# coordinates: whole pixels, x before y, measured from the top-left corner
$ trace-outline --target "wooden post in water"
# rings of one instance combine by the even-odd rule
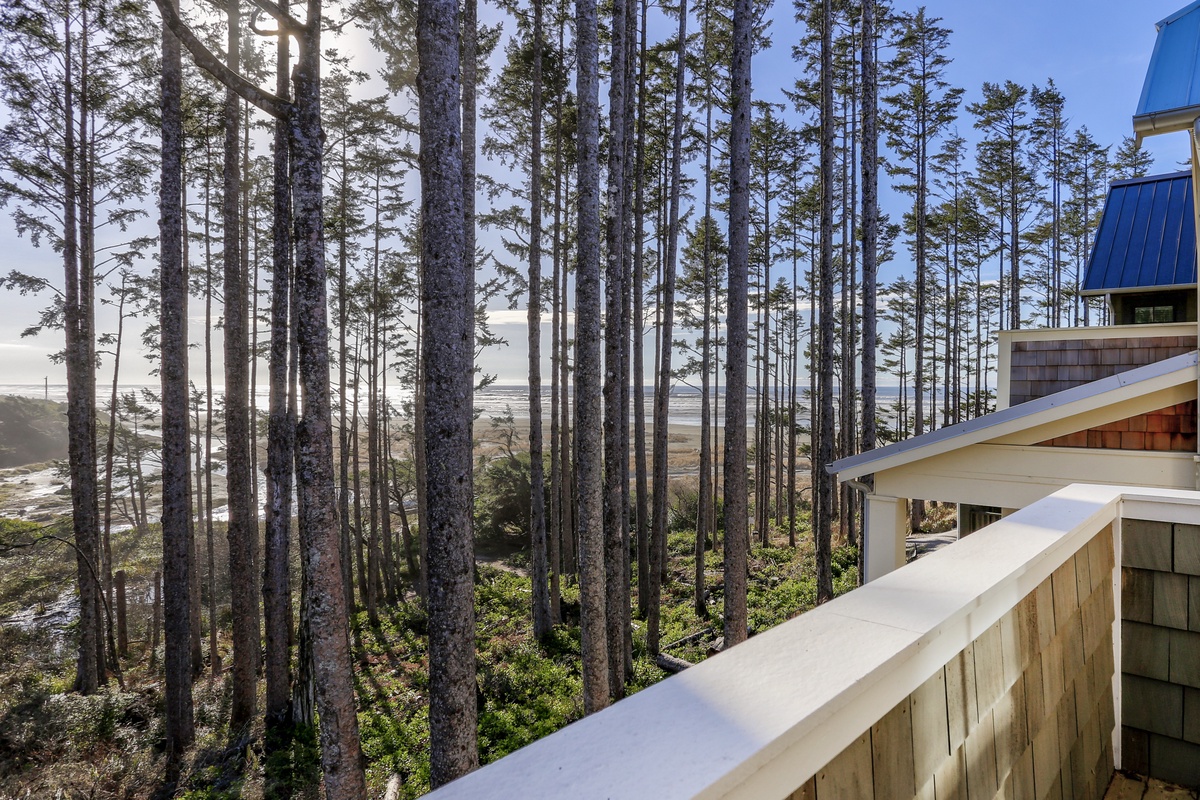
[[[115,574],[116,602],[117,647],[119,656],[123,658],[128,656],[128,641],[126,590],[126,571],[118,570]]]

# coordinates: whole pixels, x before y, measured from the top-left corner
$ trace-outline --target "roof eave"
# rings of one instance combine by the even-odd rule
[[[1197,351],[1187,353],[1072,388],[874,450],[841,459],[825,467],[827,473],[836,475],[839,482],[879,472],[973,444],[987,441],[1111,403],[1148,393],[1196,379]]]
[[[1179,284],[1124,287],[1114,288],[1083,289],[1078,293],[1082,296],[1101,296],[1123,294],[1145,294],[1155,292],[1182,290],[1194,290],[1198,287],[1195,282]]]
[[[1140,137],[1159,134],[1191,130],[1200,116],[1200,110],[1195,106],[1188,106],[1179,108],[1133,116],[1132,121],[1135,134]]]

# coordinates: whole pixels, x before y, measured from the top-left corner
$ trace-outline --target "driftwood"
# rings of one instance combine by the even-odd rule
[[[694,665],[687,661],[661,652],[656,659],[657,666],[667,672],[673,674],[681,672]]]
[[[699,631],[688,635],[678,640],[666,645],[662,646],[661,650],[668,650],[695,642],[712,633],[713,629],[709,627]]]

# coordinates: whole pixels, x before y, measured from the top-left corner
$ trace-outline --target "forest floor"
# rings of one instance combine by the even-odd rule
[[[136,531],[128,518],[113,517],[113,558],[128,574],[130,652],[121,665],[124,689],[114,680],[96,696],[72,694],[78,608],[74,551],[53,537],[70,537],[63,523],[71,502],[62,463],[61,404],[0,398],[0,485],[0,800],[41,797],[136,798],[176,796],[197,799],[262,797],[268,779],[293,784],[298,797],[315,797],[316,747],[301,735],[284,754],[265,755],[262,730],[229,731],[229,676],[199,675],[194,686],[197,737],[183,781],[173,794],[163,792],[162,647],[150,652],[151,581],[161,559],[161,537],[155,525]],[[477,604],[480,759],[487,763],[582,717],[577,585],[563,581],[563,622],[541,643],[532,638],[527,548],[509,516],[503,533],[477,541]],[[376,625],[362,611],[351,619],[360,725],[372,797],[383,797],[389,782],[399,789],[397,797],[416,797],[428,790],[426,617],[412,592],[382,608]],[[721,637],[721,552],[708,552],[706,570],[708,618],[693,609],[694,537],[685,520],[694,519],[700,428],[673,424],[668,438],[673,512],[661,624],[662,651],[696,664]],[[771,547],[752,549],[749,605],[751,630],[762,631],[812,607],[815,601],[815,570],[806,517],[800,519],[798,547],[786,547],[786,533],[775,530]],[[219,662],[229,664],[228,550],[219,510],[224,480],[214,479],[214,576],[210,575],[203,529],[198,531],[203,589],[206,671],[212,664],[208,648],[208,585],[216,583]],[[525,420],[500,425],[476,422],[477,451],[482,474],[495,464],[501,480],[482,484],[507,495],[504,467],[524,450]],[[667,676],[646,653],[644,622],[633,618],[634,669],[627,689],[631,694]],[[856,585],[855,551],[843,547],[835,552],[835,586],[840,593]]]
[[[112,682],[98,694],[87,698],[70,692],[73,677],[74,559],[70,549],[51,540],[12,549],[11,544],[30,541],[44,529],[34,524],[0,519],[0,800],[33,797],[138,798],[173,795],[162,793],[161,645],[154,656],[149,652],[147,587],[158,560],[157,532],[120,531],[114,538],[115,560],[129,571],[131,648],[122,666],[125,689]],[[577,585],[563,583],[563,622],[541,643],[532,638],[526,551],[494,545],[477,571],[476,590],[480,754],[485,764],[582,717]],[[399,797],[417,797],[428,790],[426,617],[413,594],[382,608],[377,626],[361,611],[352,620],[360,726],[372,797],[383,797],[389,781],[399,786]],[[197,738],[184,779],[173,796],[199,799],[262,797],[266,779],[293,783],[299,796],[310,796],[317,765],[316,749],[301,737],[286,754],[264,755],[262,730],[229,731],[227,675],[213,681],[206,672],[195,684]],[[721,553],[708,552],[709,619],[699,617],[693,607],[694,534],[681,528],[670,534],[668,578],[663,587],[662,640],[665,652],[695,664],[721,635]],[[813,607],[816,598],[813,553],[805,521],[797,548],[786,547],[786,534],[777,531],[771,547],[754,547],[751,554],[750,625],[759,632]],[[646,653],[644,623],[634,618],[634,668],[628,689],[631,694],[667,676]],[[855,551],[844,547],[835,551],[835,585],[840,594],[856,585]],[[223,663],[229,664],[227,587],[218,573],[218,619]],[[702,631],[704,635],[676,648],[669,644]]]

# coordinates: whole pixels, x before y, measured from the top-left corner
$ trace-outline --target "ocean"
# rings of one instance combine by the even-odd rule
[[[497,384],[487,386],[476,392],[474,402],[477,418],[482,421],[511,414],[515,421],[528,419],[528,392],[525,384]],[[671,391],[669,406],[670,421],[673,425],[700,426],[701,397],[698,389],[688,385],[676,385]],[[66,384],[0,384],[0,394],[24,396],[61,402],[66,401]],[[145,391],[155,396],[159,390],[158,385],[129,384],[119,386],[119,393],[135,392],[142,404],[153,408],[157,404],[146,398]],[[389,386],[387,393],[389,401],[401,411],[412,400],[412,391],[407,387]],[[886,406],[894,402],[899,396],[899,387],[892,386],[878,388],[880,403]],[[266,386],[260,386],[255,394],[256,407],[261,411],[267,408],[269,396]],[[542,387],[543,415],[548,418],[550,407],[550,386]],[[97,399],[102,409],[107,406],[110,387],[98,386]],[[647,416],[652,413],[653,387],[647,386],[645,390]],[[752,418],[757,394],[753,390],[747,392],[747,402]],[[800,401],[802,407],[801,418],[807,425],[807,397],[802,395]],[[724,407],[724,388],[718,390],[717,402]],[[215,393],[219,395],[222,387],[215,387]]]

